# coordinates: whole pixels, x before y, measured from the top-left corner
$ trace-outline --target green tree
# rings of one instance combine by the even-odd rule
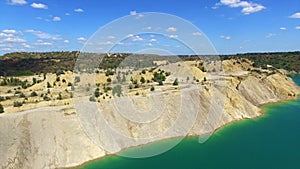
[[[97,88],[94,93],[94,95],[97,99],[100,95],[100,90],[101,89]]]
[[[125,74],[123,74],[122,81],[122,82],[126,82],[126,78]]]
[[[51,88],[51,86],[49,82],[47,82],[47,88]]]
[[[178,84],[178,79],[176,78],[173,83],[174,86],[177,86]]]
[[[36,78],[32,78],[33,84],[33,85],[37,83],[37,79]]]
[[[187,76],[186,81],[188,82],[190,80],[189,76]]]
[[[154,75],[153,81],[154,80],[156,82],[165,81],[166,78],[162,72],[158,73],[159,72],[155,72]]]
[[[0,113],[3,113],[4,112],[4,108],[2,104],[0,104]]]
[[[140,81],[142,84],[146,82],[145,78],[143,77],[141,77]]]

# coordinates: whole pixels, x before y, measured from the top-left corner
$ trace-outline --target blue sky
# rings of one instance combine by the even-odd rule
[[[141,13],[148,12],[157,12],[166,13],[180,17],[192,23],[200,29],[199,35],[206,35],[219,54],[228,54],[252,52],[295,51],[300,51],[300,1],[296,0],[282,1],[258,0],[158,0],[112,0],[108,1],[92,0],[78,0],[74,1],[68,0],[1,0],[0,5],[0,54],[18,51],[70,51],[81,50],[91,37],[98,29],[119,18],[128,15],[137,16]],[[135,35],[130,37],[134,41],[140,41],[140,43],[146,43],[149,47],[158,44],[159,40],[165,41],[157,37],[147,37]],[[166,30],[170,29],[175,40],[178,28],[171,25]],[[143,50],[141,49],[133,49],[138,45],[134,45],[129,48],[133,50]],[[110,41],[105,42],[100,45],[107,45]],[[113,34],[106,37],[113,39]],[[125,41],[118,45],[125,45]],[[176,45],[174,42],[169,45]],[[197,37],[197,32],[193,34]]]

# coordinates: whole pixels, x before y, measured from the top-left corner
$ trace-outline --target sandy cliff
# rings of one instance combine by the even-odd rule
[[[102,114],[98,116],[93,110],[84,109],[87,113],[83,115],[70,106],[43,107],[17,113],[5,114],[0,115],[0,158],[0,167],[5,168],[56,168],[74,166],[81,164],[86,161],[120,151],[125,148],[143,144],[167,138],[189,135],[200,135],[212,132],[218,128],[232,121],[260,116],[261,112],[259,106],[263,104],[296,98],[300,93],[299,87],[288,77],[276,71],[272,73],[267,72],[247,71],[249,64],[242,65],[236,71],[230,63],[224,63],[229,69],[225,70],[225,74],[218,78],[211,76],[204,85],[189,86],[179,92],[175,90],[160,92],[150,95],[132,97],[130,101],[141,110],[146,110],[132,114],[128,113],[125,117],[134,118],[129,120],[119,113],[117,105],[127,105],[128,100],[116,99],[109,100],[93,106],[98,106]],[[151,120],[146,123],[139,123],[140,119],[146,117]],[[109,124],[110,129],[104,128],[101,121]],[[119,131],[115,134],[106,132],[114,129]],[[150,103],[160,105],[152,108]],[[125,113],[131,106],[123,108]],[[77,108],[80,109],[80,104],[76,104]],[[151,106],[151,111],[146,112]],[[197,105],[192,107],[188,104]]]

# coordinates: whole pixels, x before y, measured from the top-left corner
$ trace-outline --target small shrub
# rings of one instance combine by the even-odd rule
[[[161,81],[159,81],[159,85],[162,86],[163,84],[163,82]]]
[[[24,93],[20,93],[19,97],[21,98],[25,98],[26,97]]]
[[[3,113],[4,112],[4,108],[2,104],[0,104],[0,113]]]
[[[52,98],[50,98],[46,95],[44,95],[43,100],[48,101],[52,100],[50,99]]]
[[[77,76],[75,78],[75,83],[76,83],[80,82],[80,78],[81,77]]]
[[[174,86],[178,86],[178,79],[176,78],[173,83]]]
[[[29,95],[32,97],[38,96],[38,94],[34,91]]]
[[[140,81],[143,85],[146,81],[144,77],[141,77]]]
[[[61,93],[59,93],[59,95],[57,97],[58,100],[62,100],[63,99]]]
[[[96,100],[94,96],[91,96],[89,99],[89,101],[94,102],[96,102]]]
[[[150,91],[154,91],[155,90],[154,86],[151,86]]]
[[[101,89],[97,88],[94,93],[94,95],[97,99],[100,95],[100,90]]]
[[[49,82],[47,82],[47,88],[51,88],[51,86]]]
[[[114,88],[112,89],[112,93],[114,97],[115,93],[119,98],[122,94],[122,87],[119,85],[118,85],[114,86]]]
[[[13,103],[13,107],[21,107],[23,104],[24,103],[16,101]]]

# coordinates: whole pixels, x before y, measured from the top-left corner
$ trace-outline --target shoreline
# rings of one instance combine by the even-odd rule
[[[259,115],[252,118],[247,118],[237,119],[229,122],[215,129],[213,133],[211,134],[214,134],[219,130],[227,126],[244,120],[248,120],[252,119],[252,120],[261,118],[261,117],[265,116],[267,111],[269,111],[264,107],[266,106],[270,106],[280,104],[282,104],[300,99],[300,95],[296,96],[294,98],[283,100],[278,100],[280,101],[266,103],[258,106],[260,108]],[[101,157],[89,160],[79,165],[74,166],[70,167],[63,167],[66,169],[79,169],[91,162],[95,161],[102,160],[107,157],[112,157],[119,156],[118,154],[122,152],[132,148],[136,148],[152,144],[173,139],[179,138],[181,137],[169,137],[171,138],[166,138],[159,140],[158,140],[144,144],[139,145],[126,148],[123,149],[116,153],[112,154],[107,154]],[[201,135],[188,135],[182,138],[184,139],[196,137],[201,137]],[[202,134],[202,136],[206,135],[207,134]]]

